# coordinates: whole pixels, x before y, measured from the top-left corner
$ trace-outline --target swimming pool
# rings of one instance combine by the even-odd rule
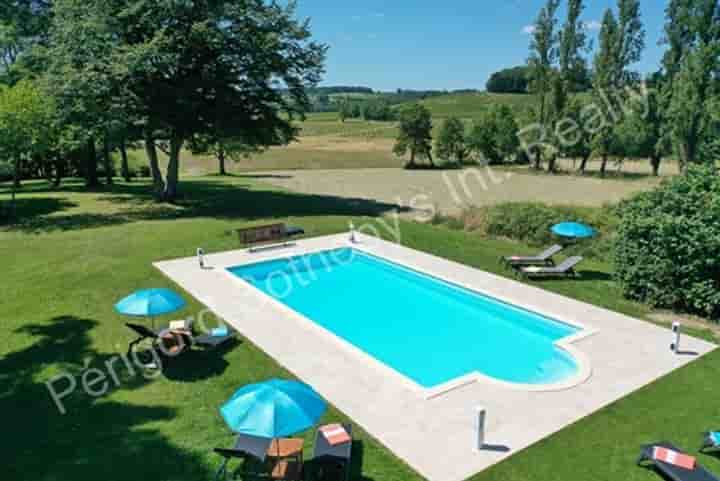
[[[561,383],[577,374],[578,366],[574,358],[555,344],[558,340],[577,334],[580,329],[517,307],[352,248],[341,248],[316,253],[228,268],[231,273],[425,388],[432,388],[476,372],[509,383],[539,385]]]

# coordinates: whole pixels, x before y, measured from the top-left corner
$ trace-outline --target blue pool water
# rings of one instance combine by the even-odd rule
[[[577,373],[577,366],[571,355],[553,345],[555,341],[575,333],[578,329],[376,257],[347,248],[284,259],[231,268],[232,273],[424,387],[430,388],[476,371],[488,376],[512,383],[543,384],[559,382]]]

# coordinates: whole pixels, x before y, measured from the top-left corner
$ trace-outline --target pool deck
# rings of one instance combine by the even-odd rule
[[[430,481],[461,481],[715,349],[713,344],[687,336],[683,337],[681,354],[673,354],[669,349],[671,334],[667,329],[466,266],[359,233],[357,248],[470,288],[549,317],[585,327],[584,334],[570,339],[565,347],[578,358],[585,375],[569,385],[549,390],[526,389],[475,376],[432,397],[407,379],[228,273],[224,268],[265,260],[348,246],[348,234],[301,240],[289,248],[252,253],[242,250],[207,255],[207,269],[200,269],[196,257],[154,263],[156,267],[299,378],[310,385]],[[487,409],[486,450],[475,451],[475,413],[478,406]]]

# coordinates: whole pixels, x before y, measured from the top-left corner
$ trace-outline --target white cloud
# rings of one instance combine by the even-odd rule
[[[522,32],[525,34],[530,35],[534,33],[536,29],[534,25],[527,25],[522,28]]]
[[[584,28],[587,30],[596,31],[601,29],[602,25],[599,21],[595,20],[591,20],[591,21],[584,22]]]

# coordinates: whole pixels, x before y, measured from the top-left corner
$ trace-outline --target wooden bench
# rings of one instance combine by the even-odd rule
[[[243,246],[247,246],[251,252],[281,247],[287,247],[294,244],[290,239],[295,236],[304,234],[304,229],[297,227],[289,227],[283,223],[245,228],[236,230],[239,241]]]

